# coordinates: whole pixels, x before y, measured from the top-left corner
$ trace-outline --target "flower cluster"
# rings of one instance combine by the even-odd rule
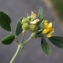
[[[22,19],[21,23],[22,25],[23,33],[27,30],[29,29],[31,32],[35,32],[37,29],[37,24],[39,21],[39,19],[36,19],[36,14],[33,12],[31,12],[31,16],[27,16],[27,17]]]
[[[44,20],[43,32],[41,32],[47,36],[47,37],[51,37],[53,32],[54,32],[54,28],[52,27],[52,23],[51,21],[48,25],[48,20]]]
[[[44,20],[42,21],[41,27],[39,26],[38,25],[41,25],[37,23],[40,23],[40,19],[38,19],[36,18],[36,14],[34,12],[31,12],[31,16],[27,16],[27,17],[22,19],[21,24],[22,24],[23,34],[26,30],[30,30],[31,32],[35,32],[41,30],[42,29],[42,32],[40,34],[44,35],[45,36],[48,37],[48,38],[51,37],[54,31],[54,28],[52,27],[52,22],[48,23],[48,20]],[[38,24],[38,25],[37,25]]]

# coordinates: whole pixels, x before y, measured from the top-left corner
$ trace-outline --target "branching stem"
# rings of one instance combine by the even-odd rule
[[[15,59],[20,51],[21,50],[22,50],[25,45],[33,38],[34,38],[34,35],[36,34],[32,33],[30,37],[24,42],[23,43],[25,33],[23,36],[21,41],[18,45],[16,52],[10,62],[11,63],[13,63]]]

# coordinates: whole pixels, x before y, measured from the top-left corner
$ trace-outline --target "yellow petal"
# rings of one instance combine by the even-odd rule
[[[49,31],[49,29],[44,29],[42,33],[45,34],[47,34]]]
[[[52,22],[50,22],[47,27],[47,28],[51,29],[52,27]]]
[[[48,24],[48,20],[45,20],[44,23],[44,28],[47,28]]]
[[[47,35],[48,39],[49,38],[53,35],[49,34],[51,35]]]
[[[47,37],[51,37],[54,31],[54,27],[51,31],[51,33],[50,31],[47,35]]]

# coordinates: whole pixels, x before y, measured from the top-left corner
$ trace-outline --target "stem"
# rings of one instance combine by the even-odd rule
[[[25,32],[22,37],[22,40],[19,42],[23,42],[24,40]]]
[[[17,36],[15,36],[16,42],[18,42],[18,40]]]
[[[24,39],[25,33],[24,33],[22,37],[22,39],[18,45],[16,52],[10,62],[11,63],[13,63],[15,59],[20,51],[21,50],[23,49],[23,44],[22,43]],[[16,39],[18,43],[17,35],[16,38]]]
[[[12,35],[12,32],[10,32],[10,35]]]
[[[36,33],[32,33],[30,37],[25,41],[23,45],[26,45],[33,37],[34,39],[35,34]]]
[[[16,57],[20,51],[20,49],[21,51],[23,47],[22,44],[19,44],[17,48],[16,52],[10,62],[11,63],[13,63]]]
[[[21,49],[22,51],[23,47],[28,43],[29,39],[30,41],[33,37],[34,39],[35,33],[32,33],[30,37],[23,43],[25,33],[23,36],[21,41],[18,45],[16,52],[10,62],[11,63],[13,63],[15,59],[20,51]]]

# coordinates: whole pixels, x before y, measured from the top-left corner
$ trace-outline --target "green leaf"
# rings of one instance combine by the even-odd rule
[[[7,45],[11,44],[14,40],[15,38],[15,36],[14,35],[10,35],[1,40],[1,43]]]
[[[56,46],[60,48],[63,48],[63,37],[57,36],[53,36],[48,39]]]
[[[16,36],[18,36],[22,31],[22,26],[20,22],[22,21],[22,17],[18,22],[16,28]]]
[[[41,44],[43,51],[45,55],[49,55],[51,52],[51,50],[48,44],[44,38],[41,39]]]
[[[38,19],[41,21],[37,24],[38,26],[39,31],[41,28],[42,30],[43,25],[44,13],[42,8],[40,8],[38,14]]]
[[[10,27],[11,21],[10,17],[6,14],[4,12],[0,11],[0,26],[4,29],[8,31],[11,31],[11,25]]]
[[[42,23],[44,17],[44,13],[42,8],[40,8],[38,14],[38,20],[39,18]]]

